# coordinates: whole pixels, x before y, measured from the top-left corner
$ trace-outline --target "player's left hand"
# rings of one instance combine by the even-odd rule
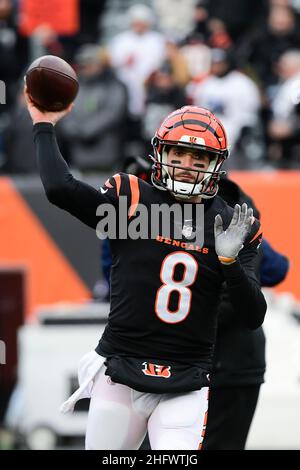
[[[242,248],[247,235],[250,231],[253,214],[253,209],[248,207],[245,202],[242,207],[236,203],[234,210],[232,219],[228,228],[224,232],[223,227],[223,221],[220,214],[217,215],[215,219],[214,229],[215,237],[215,249],[218,257],[225,258],[233,260],[237,258],[239,252]]]

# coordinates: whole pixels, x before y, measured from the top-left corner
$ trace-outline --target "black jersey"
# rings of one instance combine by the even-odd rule
[[[154,239],[117,238],[110,241],[113,261],[111,275],[111,307],[107,326],[96,350],[103,355],[119,355],[154,358],[189,363],[197,363],[208,369],[211,363],[216,330],[217,306],[222,283],[226,281],[233,306],[239,313],[242,320],[251,328],[256,328],[262,323],[265,311],[265,303],[256,279],[253,266],[260,240],[260,224],[256,219],[236,262],[227,266],[220,264],[214,248],[214,222],[216,214],[221,214],[225,228],[229,225],[234,211],[220,197],[204,201],[204,242],[201,247],[184,239],[179,240],[159,233]],[[127,212],[129,220],[134,214],[138,202],[150,209],[152,204],[172,204],[177,201],[169,192],[161,191],[132,175],[122,174],[115,175],[101,188],[97,190],[73,178],[58,149],[52,124],[36,124],[35,137],[40,173],[49,200],[72,214],[91,227],[96,228],[98,223],[97,208],[104,204],[111,204],[118,210],[119,196],[126,196],[128,203]],[[193,226],[198,222],[193,219]]]

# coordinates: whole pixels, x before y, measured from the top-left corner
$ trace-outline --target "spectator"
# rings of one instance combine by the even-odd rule
[[[66,54],[62,43],[58,35],[48,24],[42,24],[36,28],[30,39],[30,60],[31,62],[37,58],[44,55],[55,55],[64,58],[65,60],[69,60],[69,58]]]
[[[211,18],[209,22],[210,37],[208,43],[212,48],[219,48],[223,49],[228,50],[233,46],[233,43],[225,24],[223,21],[217,18]]]
[[[195,86],[205,78],[209,72],[211,65],[210,47],[228,49],[232,43],[224,25],[220,20],[213,18],[209,18],[208,0],[199,0],[196,4],[193,13],[193,28],[181,43],[181,50],[188,64],[190,75],[192,80],[189,86],[188,94],[192,96]]]
[[[237,44],[240,39],[245,33],[247,31],[251,31],[261,20],[264,16],[267,8],[267,0],[208,0],[208,9],[211,17],[218,18],[224,24],[235,44]]]
[[[195,6],[193,14],[194,27],[182,42],[181,51],[187,62],[191,79],[187,89],[187,93],[189,101],[193,102],[193,97],[198,84],[202,82],[206,78],[210,71],[211,65],[211,48],[229,49],[232,43],[231,39],[223,22],[216,18],[209,18],[209,0],[198,0]]]
[[[3,165],[1,169],[2,172],[10,174],[33,174],[37,173],[37,167],[33,141],[31,133],[32,123],[25,102],[23,88],[23,79],[20,84],[20,89],[17,96],[17,101],[8,116],[8,120],[4,129],[3,134],[4,150]],[[57,125],[57,131],[58,141],[60,146],[63,150],[66,160],[69,161],[68,156],[68,149],[60,133],[60,125]]]
[[[19,93],[17,102],[10,114],[9,122],[5,129],[4,135],[5,162],[3,166],[2,171],[12,174],[36,173],[36,161],[32,136],[30,132],[32,125],[30,116],[25,105],[23,86],[21,91]]]
[[[292,50],[283,54],[279,60],[277,70],[281,83],[271,104],[272,115],[268,130],[272,143],[269,149],[269,158],[283,168],[300,168],[300,132],[299,117],[300,111],[299,107],[300,81],[300,51],[296,50]]]
[[[27,40],[21,37],[18,32],[14,13],[12,0],[0,0],[0,78],[1,82],[0,111],[0,169],[4,165],[6,157],[5,152],[5,146],[3,133],[9,122],[9,114],[15,104],[16,100],[18,81],[20,75],[24,69],[28,59],[28,53]]]
[[[249,63],[253,68],[259,80],[265,87],[269,87],[277,83],[277,77],[274,65],[283,53],[291,49],[300,48],[300,35],[296,17],[294,10],[290,7],[272,6],[268,16],[267,24],[259,30],[256,34],[249,37],[244,41],[238,51],[238,55],[245,63]]]
[[[77,49],[82,45],[88,43],[94,43],[98,42],[101,35],[100,24],[99,20],[105,7],[106,0],[78,0],[75,7],[78,8],[79,30],[75,33],[67,35],[62,35],[49,24],[46,16],[41,15],[34,31],[30,36],[29,40],[30,48],[30,62],[40,56],[47,54],[57,55],[72,63]],[[20,15],[23,15],[21,7]]]
[[[149,154],[152,150],[149,142],[165,116],[171,113],[175,109],[182,107],[186,104],[186,98],[184,88],[176,82],[176,75],[175,75],[170,62],[166,62],[156,71],[155,71],[149,79],[147,84],[146,107],[142,122],[142,133],[145,143],[145,155]]]
[[[161,30],[167,37],[171,37],[179,40],[186,36],[192,27],[193,17],[193,10],[196,0],[152,0],[153,6],[158,18],[159,25]]]
[[[205,44],[211,47],[227,49],[232,46],[232,41],[226,27],[225,23],[221,19],[217,18],[211,17],[209,13],[209,0],[198,0],[193,11],[193,28],[189,34],[185,37],[185,43],[192,44],[192,43]]]
[[[138,139],[140,134],[140,121],[145,108],[145,83],[153,71],[159,68],[166,56],[165,40],[162,34],[152,30],[154,19],[153,13],[151,9],[144,5],[136,4],[128,10],[129,29],[115,36],[109,45],[109,49],[112,61],[112,65],[116,68],[119,78],[124,82],[128,90],[129,100],[130,127],[129,131],[133,135],[129,136],[132,140]]]
[[[185,43],[180,49],[187,64],[189,73],[191,80],[189,87],[192,91],[189,91],[189,95],[193,95],[193,91],[197,84],[201,82],[208,74],[210,70],[211,64],[211,52],[209,47],[205,44],[194,41],[190,43]]]
[[[214,49],[212,52],[212,58],[211,75],[209,76],[195,88],[194,103],[196,105],[210,109],[222,120],[227,130],[231,153],[236,156],[231,163],[235,166],[238,166],[237,155],[238,147],[245,134],[255,130],[258,124],[260,105],[260,98],[258,89],[256,85],[249,77],[237,70],[236,70],[232,56],[230,53],[220,49]],[[245,155],[243,151],[243,165],[249,164],[254,155]]]
[[[166,40],[166,58],[164,64],[168,63],[170,66],[173,78],[175,83],[180,86],[186,86],[190,79],[189,69],[185,58],[177,44],[171,40]]]
[[[81,45],[89,43],[95,43],[99,41],[99,37],[101,34],[101,30],[99,31],[100,18],[101,18],[105,9],[108,0],[80,0],[80,31],[78,39],[78,43]]]
[[[6,96],[7,108],[11,108],[15,101],[16,91],[18,84],[18,80],[28,61],[28,55],[27,40],[18,34],[16,22],[13,9],[13,4],[12,0],[0,0],[0,79],[4,81],[6,85]],[[5,110],[1,107],[0,107],[0,112]]]
[[[117,79],[113,70],[110,66],[107,54],[97,45],[92,44],[82,46],[75,57],[78,68],[78,72],[80,87],[73,112],[61,123],[61,133],[69,142],[72,163],[79,169],[83,171],[89,171],[112,170],[118,167],[122,148],[122,133],[127,111],[127,95],[124,85]]]

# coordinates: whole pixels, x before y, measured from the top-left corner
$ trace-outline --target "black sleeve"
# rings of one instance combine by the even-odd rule
[[[256,221],[246,242],[244,247],[239,254],[238,259],[235,263],[228,265],[221,264],[222,270],[225,278],[230,300],[234,310],[246,327],[253,329],[257,329],[263,322],[267,307],[256,273],[258,250],[259,245],[261,241],[260,224]]]
[[[39,123],[34,125],[34,139],[37,158],[37,162],[41,178],[48,200],[60,208],[65,210],[92,228],[95,228],[100,219],[96,215],[97,208],[101,203],[115,202],[116,196],[114,189],[108,191],[104,194],[91,186],[74,178],[70,172],[67,164],[61,154],[57,143],[53,125],[49,123]]]
[[[234,309],[231,302],[229,294],[227,289],[226,282],[224,282],[223,287],[220,298],[220,301],[218,307],[218,329],[224,329],[231,328],[233,324],[236,324],[236,321],[244,324],[238,313]],[[255,266],[256,280],[259,281],[261,287],[260,274],[260,268],[262,257],[262,251],[263,250],[259,249],[257,255],[254,262]]]

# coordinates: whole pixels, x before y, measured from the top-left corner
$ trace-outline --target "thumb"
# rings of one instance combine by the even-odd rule
[[[215,236],[216,237],[222,234],[223,232],[223,222],[222,218],[220,214],[218,214],[215,218],[214,228],[214,232]]]

